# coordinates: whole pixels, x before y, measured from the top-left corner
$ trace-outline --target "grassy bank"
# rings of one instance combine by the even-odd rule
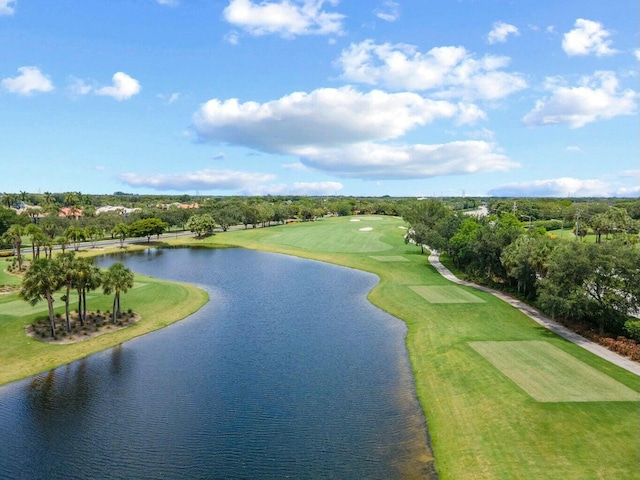
[[[343,218],[264,229],[252,229],[221,234],[203,240],[181,239],[175,242],[184,245],[235,246],[283,253],[325,261],[372,272],[379,276],[380,282],[368,297],[373,303],[405,321],[408,327],[407,344],[415,377],[417,393],[427,418],[439,473],[442,479],[489,479],[504,478],[551,479],[640,478],[640,427],[639,378],[601,359],[546,330],[512,307],[488,294],[462,287],[456,290],[431,267],[419,248],[404,244],[401,219],[358,216],[358,222]]]
[[[208,301],[208,294],[193,286],[136,275],[134,288],[122,296],[122,306],[125,310],[130,308],[142,316],[139,322],[125,329],[104,334],[79,343],[64,345],[52,345],[28,337],[25,333],[25,327],[36,319],[47,316],[47,304],[43,301],[33,307],[18,297],[17,293],[0,295],[0,385],[30,376],[84,357],[91,354],[119,344],[130,339],[164,327],[187,316],[197,310]],[[99,292],[92,292],[88,297],[88,309],[105,311],[112,308],[113,296],[106,296]],[[56,312],[64,314],[64,303],[56,301]],[[77,301],[75,295],[70,298],[72,307]]]

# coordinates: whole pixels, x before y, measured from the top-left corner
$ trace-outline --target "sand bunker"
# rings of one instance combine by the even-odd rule
[[[351,222],[360,222],[360,219],[350,219]]]
[[[371,227],[363,227],[365,228],[360,228],[359,231],[368,232],[368,231],[372,231],[374,229]]]

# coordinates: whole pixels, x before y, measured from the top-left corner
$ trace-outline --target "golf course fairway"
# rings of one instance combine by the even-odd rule
[[[374,273],[381,280],[368,296],[372,303],[404,321],[409,326],[406,342],[416,383],[416,391],[425,414],[440,479],[640,479],[640,378],[607,362],[545,329],[511,306],[487,293],[465,287],[455,286],[439,275],[418,247],[404,244],[404,221],[393,217],[361,216],[334,218],[262,229],[249,229],[223,233],[204,239],[180,239],[175,242],[183,245],[234,246],[282,253],[329,262]]]

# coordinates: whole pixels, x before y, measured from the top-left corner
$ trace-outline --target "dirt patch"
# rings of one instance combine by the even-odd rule
[[[51,329],[48,317],[44,317],[37,320],[25,327],[25,333],[29,336],[35,339],[46,343],[59,344],[71,344],[85,341],[103,334],[117,331],[130,326],[136,323],[140,320],[140,316],[134,312],[124,312],[117,319],[115,324],[112,323],[110,312],[87,312],[87,318],[82,326],[77,313],[71,313],[70,318],[71,332],[66,332],[66,319],[64,315],[56,316],[55,320],[56,332],[56,340],[51,335]]]

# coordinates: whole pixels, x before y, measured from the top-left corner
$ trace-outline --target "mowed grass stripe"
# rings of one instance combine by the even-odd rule
[[[453,285],[442,286],[423,285],[419,286],[409,286],[410,289],[432,304],[469,303],[485,303],[485,301],[463,288]]]
[[[371,256],[372,259],[383,262],[409,262],[410,260],[403,256],[398,256],[391,255],[387,256]]]
[[[469,342],[470,346],[532,397],[539,402],[584,402],[607,401],[639,401],[640,397],[638,393],[547,342],[541,341],[487,341],[483,342]]]

